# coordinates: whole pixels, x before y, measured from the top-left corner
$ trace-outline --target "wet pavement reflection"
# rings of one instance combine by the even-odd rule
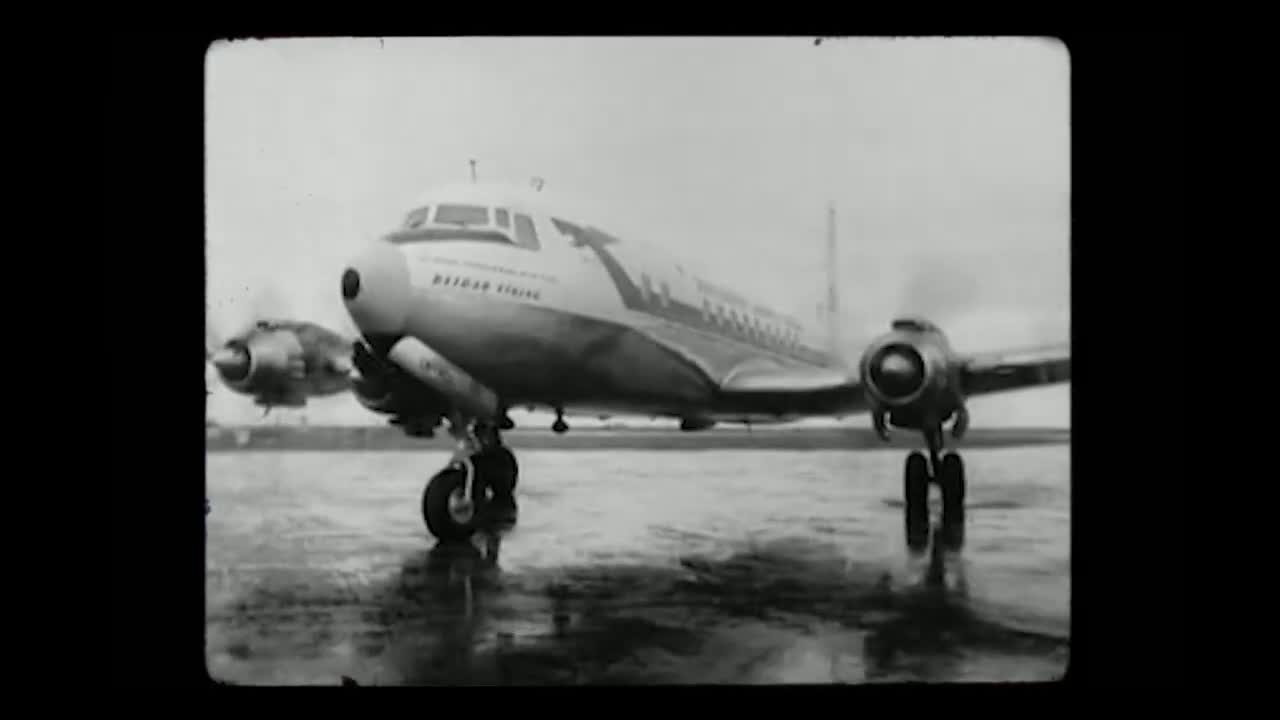
[[[849,682],[951,679],[966,654],[1042,657],[1065,649],[1065,639],[1015,629],[981,617],[969,607],[962,560],[935,549],[922,559],[918,582],[896,586],[890,573],[854,567],[813,541],[777,542],[720,560],[681,558],[677,567],[593,566],[508,576],[501,569],[502,532],[480,534],[472,543],[441,544],[410,556],[388,583],[368,589],[362,619],[366,627],[356,634],[355,653],[380,665],[376,678],[355,681],[426,685]],[[268,595],[255,596],[245,606],[265,610],[281,604],[325,605],[295,596],[284,598]],[[333,639],[337,628],[310,628],[316,646]],[[310,615],[310,622],[325,620],[322,612]]]
[[[817,519],[812,532],[708,543],[674,529],[653,532],[676,549],[639,555],[601,553],[579,562],[567,549],[546,564],[542,530],[509,525],[478,534],[469,542],[412,547],[409,541],[381,546],[360,535],[292,519],[281,532],[242,551],[258,564],[232,563],[228,592],[215,594],[209,609],[209,670],[214,677],[235,683],[369,685],[720,684],[1052,680],[1064,673],[1069,645],[1064,627],[1024,622],[1003,604],[970,594],[971,554],[960,537],[943,544],[935,534],[924,554],[901,553],[896,561],[868,553],[852,553],[838,541],[852,531]],[[504,552],[518,548],[521,561],[504,563]],[[1000,558],[999,544],[978,555]],[[279,523],[279,517],[264,509],[262,516]]]

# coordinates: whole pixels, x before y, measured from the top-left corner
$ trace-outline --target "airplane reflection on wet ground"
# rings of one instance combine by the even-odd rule
[[[854,566],[812,541],[780,541],[719,560],[684,558],[672,567],[592,566],[514,576],[503,574],[499,560],[503,532],[481,534],[472,543],[440,544],[411,556],[387,583],[370,587],[359,600],[365,629],[356,633],[355,652],[378,670],[369,674],[377,684],[476,685],[830,682],[915,681],[964,677],[955,667],[967,656],[1033,660],[1067,652],[1067,639],[1011,627],[980,616],[969,605],[962,559],[942,552],[935,542],[917,582],[895,588],[889,573]],[[257,594],[239,605],[262,623],[289,603],[302,607],[331,606],[324,587],[311,587],[306,597]],[[319,646],[332,641],[342,629],[328,626],[339,618],[323,611],[309,615],[320,623],[306,634]],[[259,636],[274,633],[261,624]]]

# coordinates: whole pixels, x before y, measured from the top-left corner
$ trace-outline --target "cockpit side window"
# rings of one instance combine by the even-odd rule
[[[535,227],[530,217],[522,214],[515,214],[515,235],[516,245],[531,250],[538,250],[540,246]]]
[[[427,220],[430,207],[422,207],[409,212],[402,226],[406,229],[416,229],[422,226]]]
[[[466,226],[487,226],[489,222],[489,208],[480,206],[462,205],[441,205],[436,208],[434,219],[434,224],[444,224]]]
[[[496,224],[500,227],[508,230],[510,226],[509,219],[509,211],[503,208],[499,208],[494,210]]]

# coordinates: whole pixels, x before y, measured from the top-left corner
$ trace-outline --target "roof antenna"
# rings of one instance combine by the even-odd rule
[[[476,182],[476,174],[475,170],[476,164],[476,160],[472,159],[469,162],[471,170],[471,180],[473,184]]]

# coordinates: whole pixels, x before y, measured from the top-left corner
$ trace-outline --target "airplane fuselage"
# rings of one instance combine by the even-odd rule
[[[468,186],[456,194],[441,191],[427,196],[402,227],[381,239],[364,266],[403,264],[403,268],[363,270],[364,282],[408,283],[403,290],[388,293],[385,317],[378,317],[377,299],[348,298],[348,308],[361,330],[416,336],[499,395],[507,406],[538,405],[592,413],[622,412],[677,416],[756,415],[761,422],[775,416],[735,402],[721,402],[720,382],[743,363],[754,360],[797,369],[831,366],[830,359],[816,348],[817,335],[801,321],[760,305],[645,246],[613,237],[571,215],[543,208],[533,200]],[[467,215],[477,221],[456,227],[447,222],[451,215]]]

